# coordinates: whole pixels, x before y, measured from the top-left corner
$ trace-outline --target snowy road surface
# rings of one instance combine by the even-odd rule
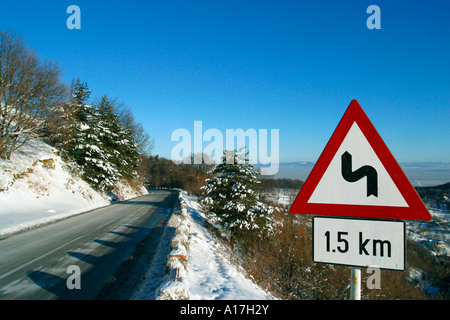
[[[123,262],[130,258],[137,244],[163,219],[168,215],[178,195],[177,192],[166,190],[155,190],[144,196],[110,206],[101,208],[38,228],[14,235],[0,241],[0,299],[95,299],[104,284],[114,280],[113,276],[115,272]],[[81,289],[68,290],[67,283],[76,284],[77,269],[81,271],[80,281]]]

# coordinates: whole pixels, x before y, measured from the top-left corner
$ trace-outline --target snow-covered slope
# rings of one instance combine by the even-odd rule
[[[189,283],[189,291],[190,299],[223,300],[265,300],[273,298],[244,275],[244,270],[231,263],[225,248],[215,240],[205,227],[206,218],[198,202],[196,197],[189,196],[183,191],[182,196],[187,205],[188,217],[191,223],[190,234],[192,239],[188,248],[189,264],[187,272],[187,279]]]
[[[180,299],[201,300],[262,300],[275,299],[255,284],[252,280],[245,276],[245,269],[231,262],[230,256],[226,247],[220,244],[207,230],[207,220],[195,196],[190,196],[181,190],[180,201],[187,206],[185,213],[175,212],[169,220],[167,230],[174,229],[181,231],[178,235],[175,230],[175,235],[166,232],[163,238],[164,246],[160,246],[157,256],[149,269],[146,278],[153,280],[141,284],[132,299],[163,299],[176,300]],[[155,271],[158,266],[166,270],[167,274],[163,276],[159,275],[160,279],[155,287]],[[169,246],[180,236],[186,240],[181,240],[182,245],[176,244],[171,252]],[[181,265],[172,261],[170,257],[179,257],[184,255]],[[187,225],[188,235],[184,233]],[[176,269],[175,275],[170,271]],[[167,267],[170,263],[171,267]]]
[[[0,159],[0,237],[37,225],[46,223],[72,215],[110,204],[110,198],[95,191],[84,181],[71,172],[70,166],[63,161],[56,149],[37,139],[31,139],[23,147],[12,154],[11,160]],[[120,198],[129,198],[143,194],[146,190],[133,191],[123,185],[119,188],[125,192]]]
[[[185,204],[186,208],[176,209],[169,219],[160,243],[157,248],[152,262],[148,267],[142,281],[131,296],[131,300],[178,300],[182,299],[199,300],[269,300],[275,298],[259,287],[250,279],[245,276],[245,270],[231,261],[227,247],[220,244],[209,232],[207,228],[207,220],[195,196],[191,196],[180,190],[180,203]]]

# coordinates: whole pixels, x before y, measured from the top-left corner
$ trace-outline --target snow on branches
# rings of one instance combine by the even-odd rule
[[[273,217],[273,208],[265,205],[258,200],[258,190],[260,181],[258,180],[256,171],[253,170],[253,166],[249,164],[247,157],[242,151],[236,152],[226,150],[222,159],[222,162],[212,168],[210,172],[214,177],[206,180],[205,184],[202,188],[205,197],[202,203],[206,208],[213,222],[229,234],[232,239],[243,238],[253,234],[260,236],[264,236],[272,233],[274,224]]]
[[[87,105],[90,94],[86,83],[82,83],[78,80],[74,85],[71,104],[74,111],[69,122],[71,139],[66,142],[64,148],[70,157],[83,168],[83,178],[98,190],[109,191],[121,177],[132,178],[136,177],[140,161],[136,143],[130,131],[123,128],[120,123],[118,117],[115,113],[113,102],[105,95],[97,105]]]

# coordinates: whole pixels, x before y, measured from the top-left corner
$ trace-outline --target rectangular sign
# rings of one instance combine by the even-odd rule
[[[376,267],[381,269],[405,271],[406,265],[405,226],[405,221],[374,220],[364,219],[336,218],[317,216],[313,218],[313,262],[336,264],[363,267]]]

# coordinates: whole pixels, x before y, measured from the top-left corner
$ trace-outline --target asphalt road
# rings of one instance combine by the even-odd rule
[[[129,259],[136,247],[147,235],[153,231],[156,225],[169,216],[174,203],[177,198],[177,192],[166,190],[152,190],[148,195],[95,210],[44,226],[14,235],[0,241],[0,299],[12,300],[45,299],[95,299],[106,283],[110,283],[121,264]],[[66,282],[76,285],[77,269],[81,273],[79,279],[80,289],[69,289]]]

